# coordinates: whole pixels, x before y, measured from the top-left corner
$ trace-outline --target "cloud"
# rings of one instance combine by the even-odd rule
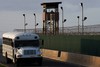
[[[79,6],[74,4],[68,3],[65,4],[65,2],[63,5],[65,12],[75,12],[79,10]]]
[[[85,13],[85,17],[86,15],[88,19],[87,18],[87,23],[85,24],[91,25],[96,24],[100,24],[100,18],[99,20],[100,16],[99,14],[100,12],[100,8],[88,8],[90,9],[86,9]]]
[[[79,14],[80,18],[80,25],[81,23],[81,9],[80,2],[83,2],[84,4],[84,16],[87,16],[88,18],[85,22],[86,25],[97,24],[99,24],[100,20],[99,19],[100,15],[99,17],[100,9],[100,3],[99,5],[100,0],[91,0],[91,2],[87,0],[81,0],[83,1],[77,0],[0,0],[0,31],[5,31],[3,30],[8,31],[8,30],[10,31],[17,28],[23,28],[23,18],[22,14],[25,13],[26,15],[26,22],[28,23],[27,28],[32,28],[33,30],[34,26],[34,18],[33,13],[36,13],[37,17],[37,23],[39,23],[39,26],[37,27],[42,27],[42,10],[43,12],[42,8],[41,3],[46,2],[63,1],[61,2],[63,3],[58,6],[63,6],[64,10],[64,18],[68,20],[66,21],[65,25],[66,27],[68,26],[72,26],[77,25],[77,17]],[[62,20],[61,17],[61,10],[59,7],[60,17],[60,21],[59,19],[60,26],[62,25],[61,20]]]
[[[40,6],[39,2],[40,4],[39,0],[38,1],[36,0],[0,0],[0,10],[12,10],[10,11],[14,10],[12,11],[21,10],[34,10],[34,9],[39,7]]]
[[[10,30],[12,30],[17,27],[22,28],[19,26],[22,25],[22,20],[20,19],[24,19],[23,18],[20,13],[13,11],[15,12],[11,11],[3,11],[1,12],[0,10],[0,28],[1,26],[0,31],[4,31],[5,29],[5,31]],[[20,25],[18,25],[19,23]]]
[[[19,29],[19,28],[23,29],[24,27],[24,19],[23,14],[25,14],[26,18],[26,23],[28,23],[27,28],[29,29],[33,29],[34,27],[34,23],[35,25],[34,20],[34,16],[32,11],[0,11],[0,31],[9,31],[7,30],[11,31],[15,29]],[[37,23],[39,23],[39,26],[37,27],[42,27],[42,14],[40,13],[36,13],[37,18],[35,19],[37,19]]]

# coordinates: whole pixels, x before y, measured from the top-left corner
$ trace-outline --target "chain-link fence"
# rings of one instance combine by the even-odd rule
[[[82,29],[84,29],[83,33],[85,34],[83,35],[100,35],[100,24],[98,25],[92,25],[84,26],[84,28],[82,28],[82,26],[77,27],[79,26],[66,27],[62,28],[63,27],[59,27],[59,33],[57,34],[62,34],[75,35],[76,34],[77,35],[81,35],[82,33]],[[43,29],[41,28],[37,28],[36,31],[36,33],[43,33]],[[26,29],[26,32],[35,32],[35,30],[33,29]],[[16,29],[13,31],[21,31],[21,32],[25,30],[21,29]],[[49,30],[45,33],[50,34],[52,33],[49,33]],[[63,29],[63,33],[62,31]]]
[[[100,25],[90,25],[88,26],[84,26],[83,30],[84,29],[83,33],[86,35],[100,35]],[[80,25],[78,29],[78,26],[74,26],[72,27],[65,27],[64,29],[64,33],[71,34],[82,34],[82,25],[81,27]],[[62,29],[61,28],[61,30],[62,30]]]

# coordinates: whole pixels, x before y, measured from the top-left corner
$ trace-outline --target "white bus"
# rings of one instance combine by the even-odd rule
[[[19,64],[19,63],[23,62],[24,60],[24,62],[27,61],[30,63],[38,62],[39,65],[43,64],[42,63],[42,57],[41,53],[42,55],[40,48],[40,40],[39,42],[40,39],[38,35],[36,34],[31,33],[17,32],[7,32],[9,33],[4,33],[3,36],[3,40],[2,51],[3,55],[6,59],[6,62],[9,63],[12,61],[12,62],[17,64],[18,66]]]

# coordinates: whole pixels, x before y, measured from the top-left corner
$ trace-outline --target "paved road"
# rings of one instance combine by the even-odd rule
[[[64,63],[64,62],[60,62],[60,61],[52,60],[47,58],[43,58],[43,63],[42,64],[43,67],[51,67],[52,66],[52,67],[58,67],[59,66],[59,67],[83,67],[84,66],[76,65],[76,64],[71,64],[71,63]],[[12,63],[12,64],[6,64],[5,61],[4,57],[2,56],[2,53],[0,53],[0,63],[7,65],[8,67],[16,67],[15,64]],[[34,67],[34,66],[31,66],[31,67]],[[27,67],[29,67],[29,65]],[[26,67],[26,66],[25,66]]]
[[[65,63],[57,61],[44,58],[43,61],[43,63],[41,67],[43,66],[44,67],[82,67],[84,66],[74,65],[76,64]],[[28,66],[32,67],[35,67],[37,65],[31,65],[27,64],[29,65],[22,65],[19,67],[30,67]],[[14,64],[5,64],[6,66],[11,67],[16,67],[16,65]],[[40,67],[40,66],[39,65],[39,67]]]

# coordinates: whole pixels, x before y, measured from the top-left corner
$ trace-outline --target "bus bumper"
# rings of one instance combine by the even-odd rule
[[[41,57],[36,57],[32,58],[18,58],[17,60],[17,64],[20,64],[18,63],[23,64],[35,64],[42,65],[42,62],[43,58]]]

